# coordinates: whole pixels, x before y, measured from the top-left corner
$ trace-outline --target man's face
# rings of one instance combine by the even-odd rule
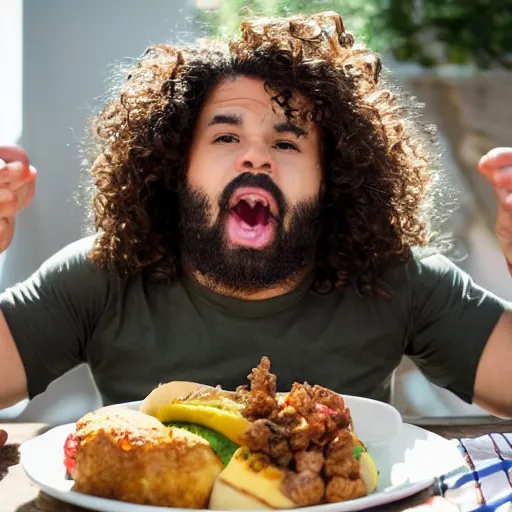
[[[322,174],[319,135],[316,124],[295,120],[291,123],[272,101],[261,80],[245,77],[223,81],[213,90],[199,117],[191,146],[185,186],[181,195],[181,248],[187,264],[230,289],[249,292],[264,289],[294,277],[310,262],[314,253]],[[291,101],[293,106],[308,105],[298,96]]]

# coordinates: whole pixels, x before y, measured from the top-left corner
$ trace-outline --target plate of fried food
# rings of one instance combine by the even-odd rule
[[[103,512],[151,512],[188,509],[221,510],[303,509],[309,512],[337,512],[362,510],[408,497],[431,486],[436,476],[461,466],[463,461],[455,446],[442,438],[412,425],[403,424],[399,412],[388,404],[358,397],[340,395],[319,385],[295,383],[288,393],[277,393],[276,375],[271,373],[269,359],[264,357],[249,375],[249,385],[230,391],[191,382],[171,382],[158,386],[142,401],[110,406],[88,413],[76,422],[55,428],[21,445],[21,464],[30,479],[49,495],[68,503]]]

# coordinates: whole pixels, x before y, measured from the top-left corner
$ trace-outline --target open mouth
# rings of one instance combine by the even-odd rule
[[[230,202],[229,215],[227,225],[227,236],[232,245],[251,247],[256,249],[265,247],[274,238],[275,228],[275,220],[278,214],[277,204],[274,198],[267,191],[259,189],[239,189],[233,196]]]

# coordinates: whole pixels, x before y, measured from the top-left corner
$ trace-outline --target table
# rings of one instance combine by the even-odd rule
[[[0,427],[9,433],[9,440],[7,445],[0,449],[0,512],[84,512],[85,509],[66,504],[54,499],[40,491],[38,487],[31,483],[20,466],[18,448],[19,444],[36,436],[48,429],[47,425],[39,423],[0,423]],[[445,418],[432,418],[413,421],[407,420],[448,439],[457,438],[469,438],[493,432],[512,432],[512,421],[507,421],[491,418],[482,423],[482,418],[449,419]],[[427,489],[421,493],[405,500],[373,509],[372,512],[398,512],[424,502],[434,494],[434,489]]]

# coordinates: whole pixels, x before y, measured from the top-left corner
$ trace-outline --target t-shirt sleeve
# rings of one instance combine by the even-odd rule
[[[472,403],[477,366],[484,348],[494,328],[504,311],[512,308],[512,304],[500,299],[473,282],[471,278],[442,255],[433,255],[416,261],[409,268],[410,273],[409,278],[412,324],[405,353],[413,359],[428,379],[435,384],[451,391],[468,403]]]
[[[28,279],[8,289],[0,295],[0,306],[20,354],[27,376],[29,399],[43,392],[50,383],[68,371],[86,360],[87,346],[108,299],[109,287],[107,272],[95,266],[86,259],[88,251],[92,245],[92,239],[87,238],[69,245],[50,258]]]

